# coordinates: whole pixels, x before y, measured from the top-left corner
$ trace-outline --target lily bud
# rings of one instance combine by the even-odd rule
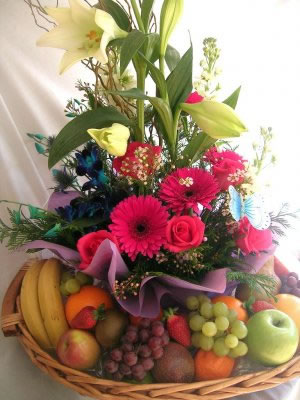
[[[130,132],[128,128],[121,124],[115,123],[110,127],[99,129],[90,129],[87,131],[92,138],[96,141],[98,145],[112,155],[117,156],[122,156],[126,153],[127,147],[127,143],[130,136]]]
[[[235,137],[239,137],[241,133],[247,131],[247,129],[232,108],[225,104],[214,101],[207,100],[194,104],[189,104],[183,103],[180,105],[181,109],[191,115],[192,118],[201,129],[209,136],[215,139],[221,139]]]
[[[160,36],[161,40],[160,47],[160,53],[163,57],[165,55],[169,39],[171,35],[183,12],[184,0],[164,0],[161,12],[160,21]]]

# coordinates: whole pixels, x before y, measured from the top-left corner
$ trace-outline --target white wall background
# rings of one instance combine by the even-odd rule
[[[187,0],[183,18],[172,39],[172,44],[182,52],[188,48],[190,30],[195,50],[195,74],[204,38],[210,36],[216,37],[222,50],[220,65],[223,70],[222,81],[224,99],[242,83],[242,91],[237,111],[243,118],[250,130],[244,137],[249,146],[261,126],[272,126],[276,136],[273,149],[278,158],[278,164],[269,175],[273,188],[273,200],[290,202],[296,208],[300,208],[299,195],[300,169],[299,165],[300,89],[299,73],[300,69],[300,28],[299,24],[300,0]],[[43,32],[34,25],[30,11],[22,0],[0,0],[0,198],[26,202],[42,206],[47,200],[51,179],[44,159],[37,155],[31,142],[25,135],[26,132],[40,132],[48,135],[57,133],[67,121],[62,113],[67,99],[76,94],[73,86],[77,78],[85,78],[85,70],[79,64],[62,76],[57,75],[58,65],[61,54],[59,50],[35,47],[35,41]],[[80,399],[76,395],[47,378],[34,367],[14,339],[4,339],[0,334],[0,398],[7,400],[37,400]],[[1,246],[1,268],[0,291],[1,297],[24,258],[22,254],[10,254]],[[274,390],[242,397],[242,400],[297,400],[300,396],[296,385],[288,384]],[[279,253],[290,269],[298,269],[296,257],[300,247],[299,236],[300,231],[290,231]],[[54,5],[55,0],[40,0],[43,5]],[[0,218],[5,214],[5,209],[0,206]],[[158,8],[162,1],[157,0]]]

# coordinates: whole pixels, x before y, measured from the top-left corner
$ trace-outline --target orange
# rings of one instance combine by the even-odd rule
[[[295,323],[298,329],[300,335],[300,298],[290,294],[277,294],[276,297],[278,301],[272,301],[273,305],[279,310],[285,313],[290,316],[290,317]]]
[[[230,377],[235,364],[235,360],[227,356],[221,357],[217,356],[213,351],[208,351],[198,350],[194,359],[195,365],[195,380],[198,381],[210,380],[226,378]]]
[[[242,302],[238,299],[234,297],[221,295],[216,297],[212,298],[212,303],[214,304],[218,302],[222,302],[226,304],[227,305],[229,309],[234,309],[237,313],[237,318],[243,322],[247,322],[248,318],[248,315],[246,310],[244,307]]]
[[[66,302],[65,307],[65,312],[67,320],[69,324],[72,320],[83,308],[87,306],[91,306],[97,308],[101,305],[104,304],[105,309],[113,308],[113,303],[112,298],[108,291],[98,287],[89,285],[87,286],[83,286],[78,293],[73,294],[69,296]]]

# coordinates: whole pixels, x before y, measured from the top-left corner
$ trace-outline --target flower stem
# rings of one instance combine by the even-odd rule
[[[139,29],[144,33],[145,33],[145,29],[144,26],[139,9],[138,8],[138,4],[137,6],[136,0],[131,0],[131,5],[135,15],[136,20],[138,24]]]
[[[159,64],[160,70],[164,77],[165,75],[165,57],[164,55],[160,55],[159,60]]]
[[[145,127],[144,106],[144,100],[138,98],[137,103],[137,111],[138,127],[138,131],[136,135],[137,142],[138,141],[142,143],[144,142]],[[144,94],[145,88],[145,69],[143,68],[138,68],[136,69],[137,75],[137,86]]]

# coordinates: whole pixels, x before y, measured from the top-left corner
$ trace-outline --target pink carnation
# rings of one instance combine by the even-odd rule
[[[203,101],[204,99],[205,98],[200,95],[199,95],[197,91],[191,93],[190,94],[185,102],[185,103],[190,104],[195,104]]]

